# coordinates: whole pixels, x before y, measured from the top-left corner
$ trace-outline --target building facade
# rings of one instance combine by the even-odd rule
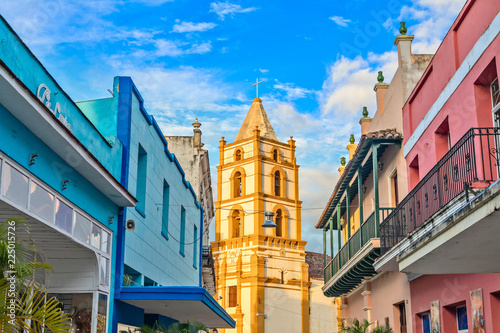
[[[397,269],[412,276],[410,284],[412,309],[411,313],[414,332],[495,332],[500,330],[497,319],[500,312],[500,279],[497,254],[500,250],[496,236],[499,232],[497,208],[500,204],[499,163],[498,146],[500,133],[498,120],[499,100],[498,77],[500,62],[500,5],[497,1],[479,0],[467,2],[448,32],[417,86],[410,95],[403,109],[404,148],[410,193],[402,200],[393,213],[381,226],[382,255],[375,266],[380,270]]]
[[[116,77],[113,84],[113,97],[104,99],[78,103],[79,107],[105,136],[115,138],[124,144],[121,183],[137,197],[136,207],[122,211],[126,222],[118,234],[117,265],[112,269],[115,280],[115,296],[113,324],[113,331],[139,327],[145,324],[152,325],[156,322],[167,326],[174,322],[199,321],[213,328],[234,326],[234,322],[222,309],[202,286],[201,258],[202,250],[203,210],[190,183],[186,180],[184,171],[176,157],[169,151],[167,142],[154,118],[144,109],[143,99],[130,77]]]
[[[260,99],[255,98],[234,142],[228,144],[224,138],[220,141],[220,159],[218,169],[218,184],[216,208],[216,235],[212,247],[215,264],[217,291],[220,303],[236,321],[236,328],[225,332],[309,332],[309,280],[304,248],[306,242],[301,239],[301,219],[300,212],[301,204],[298,191],[298,167],[295,157],[295,142],[292,138],[286,143],[279,142]],[[273,212],[277,228],[263,228],[264,212]]]
[[[116,259],[118,226],[123,220],[120,208],[135,206],[136,200],[119,181],[121,173],[122,144],[118,141],[110,141],[99,132],[30,51],[4,19],[0,16],[0,101],[0,218],[2,222],[12,218],[22,218],[28,226],[40,261],[51,265],[53,270],[38,275],[34,278],[49,291],[48,297],[55,296],[61,303],[63,311],[70,314],[71,332],[104,333],[111,325],[113,309],[114,291],[113,267]],[[25,236],[20,225],[17,236],[20,240]]]
[[[339,170],[340,178],[326,207],[316,227],[323,229],[325,257],[328,250],[332,256],[331,260],[325,260],[325,283],[323,289],[326,296],[336,297],[339,313],[339,331],[345,325],[351,325],[354,319],[361,321],[365,319],[375,326],[391,326],[396,333],[413,332],[409,324],[411,318],[410,285],[407,275],[396,269],[378,273],[374,267],[375,260],[380,256],[380,225],[408,192],[406,165],[402,149],[403,131],[402,107],[432,58],[432,55],[411,53],[412,35],[406,35],[406,28],[402,21],[401,34],[397,36],[394,43],[398,51],[398,67],[390,84],[384,83],[383,73],[380,71],[374,88],[377,108],[373,118],[368,117],[368,110],[364,108],[361,120],[361,138],[356,145],[353,134],[347,147],[349,154],[349,163],[343,159]]]

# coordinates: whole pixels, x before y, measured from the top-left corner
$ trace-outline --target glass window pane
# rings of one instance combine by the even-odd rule
[[[88,244],[89,244],[90,235],[91,227],[91,221],[81,215],[77,213],[76,216],[75,226],[73,235],[75,238],[80,240]]]
[[[109,270],[110,266],[109,263],[109,259],[106,258],[102,256],[100,258],[100,284],[103,285],[108,286],[109,284],[108,279],[109,281]]]
[[[99,294],[98,305],[97,326],[97,333],[104,333],[106,332],[107,320],[108,296],[103,294]]]
[[[73,212],[72,208],[71,208],[63,202],[58,199],[56,199],[56,208],[55,223],[58,227],[71,234],[72,233],[73,225]]]
[[[27,208],[28,192],[28,178],[5,162],[4,169],[4,175],[3,179],[4,183],[2,187],[3,187],[3,195],[7,198],[20,205],[25,208]]]
[[[30,196],[30,206],[29,210],[39,216],[53,223],[54,215],[54,195],[53,195],[41,187],[36,183],[32,181],[31,183]]]
[[[101,228],[95,224],[92,224],[92,233],[90,241],[92,246],[98,249],[100,249],[101,241]]]
[[[101,250],[109,254],[110,254],[110,247],[111,243],[110,234],[104,230],[102,232],[102,241]]]

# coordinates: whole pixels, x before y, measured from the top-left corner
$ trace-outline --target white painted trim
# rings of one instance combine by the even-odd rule
[[[404,157],[406,157],[415,145],[437,115],[450,98],[485,51],[497,36],[500,31],[500,13],[498,13],[489,26],[478,40],[466,57],[460,66],[429,110],[408,140],[404,145]]]

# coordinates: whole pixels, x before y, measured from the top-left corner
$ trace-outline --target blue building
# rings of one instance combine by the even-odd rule
[[[175,156],[169,152],[167,142],[154,118],[147,113],[143,105],[143,99],[130,77],[115,77],[113,87],[113,97],[77,104],[105,137],[113,137],[123,143],[124,150],[121,182],[138,200],[136,207],[124,209],[123,215],[128,225],[119,225],[117,252],[117,263],[113,269],[115,280],[115,295],[113,333],[118,328],[122,330],[156,322],[167,325],[174,321],[196,320],[214,328],[234,327],[235,322],[201,286],[201,273],[203,213],[194,191],[184,176],[184,172]]]
[[[81,103],[77,106],[51,76],[0,15],[0,220],[22,216],[30,226],[32,235],[41,260],[53,266],[53,271],[37,278],[61,301],[64,310],[72,316],[72,332],[101,333],[158,322],[167,324],[174,321],[198,320],[210,327],[234,327],[234,321],[201,286],[201,248],[202,212],[177,160],[168,150],[166,142],[153,117],[144,110],[142,98],[130,78],[120,77],[114,81],[114,97]]]
[[[0,16],[0,221],[15,217],[22,217],[29,226],[40,260],[52,265],[53,271],[35,276],[63,305],[63,310],[72,314],[72,332],[106,332],[106,326],[110,323],[108,309],[114,298],[113,280],[110,279],[115,258],[120,207],[133,207],[137,201],[120,182],[123,145],[118,140],[112,141],[104,137],[86,117],[45,69],[4,20]]]

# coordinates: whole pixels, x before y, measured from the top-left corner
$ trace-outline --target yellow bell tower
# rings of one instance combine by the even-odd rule
[[[255,98],[234,142],[228,144],[223,137],[220,143],[220,164],[218,168],[218,185],[216,208],[216,235],[212,247],[215,265],[217,296],[222,297],[218,301],[237,322],[235,329],[220,330],[229,333],[242,333],[309,332],[309,287],[308,266],[305,262],[305,241],[301,241],[301,201],[299,201],[298,172],[295,155],[295,142],[292,137],[285,143],[279,142],[260,99]],[[265,211],[274,213],[275,228],[263,228]]]

